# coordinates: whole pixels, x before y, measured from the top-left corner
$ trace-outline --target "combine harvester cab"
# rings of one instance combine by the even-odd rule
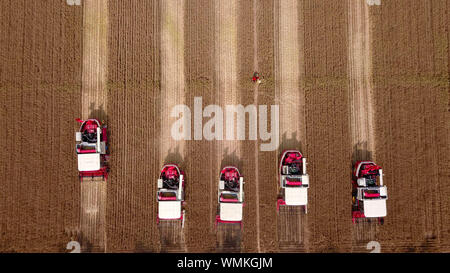
[[[243,188],[244,184],[243,178],[236,167],[229,166],[222,169],[220,176],[218,190],[218,201],[219,205],[218,209],[218,213],[216,216],[215,226],[219,223],[239,223],[242,229],[243,210],[244,202],[244,192]]]
[[[183,228],[184,226],[185,216],[185,212],[183,208],[184,204],[184,187],[185,189],[184,173],[180,170],[178,166],[174,164],[168,164],[163,167],[158,180],[157,185],[158,189],[157,194],[158,209],[157,224],[159,224],[160,220],[180,220]]]
[[[279,210],[280,206],[300,206],[304,208],[305,215],[307,212],[308,196],[307,194],[309,186],[309,176],[306,170],[306,160],[298,150],[288,150],[283,152],[280,162],[279,169],[279,181],[280,195],[277,201],[277,213]]]
[[[106,126],[102,125],[98,119],[90,119],[86,120],[76,119],[77,122],[81,123],[80,129],[76,134],[76,149],[78,164],[79,175],[81,181],[84,178],[90,178],[101,177],[102,180],[107,180],[108,172],[109,171],[107,162],[109,158],[107,151],[107,135]]]
[[[370,161],[359,161],[354,165],[352,187],[352,219],[353,223],[358,222],[359,218],[368,218],[369,221],[376,218],[380,224],[384,224],[384,218],[387,214],[386,204],[387,196],[387,188],[383,184],[383,173],[381,167]]]

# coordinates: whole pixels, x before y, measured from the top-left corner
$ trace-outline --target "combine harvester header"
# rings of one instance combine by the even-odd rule
[[[216,227],[218,223],[239,223],[242,229],[243,212],[244,198],[244,192],[243,188],[244,184],[243,178],[237,168],[232,166],[227,167],[223,168],[220,174],[218,190],[218,201],[219,205],[218,209],[218,213],[216,217]]]
[[[109,171],[107,163],[109,155],[107,153],[107,135],[106,126],[102,125],[98,119],[90,119],[86,120],[76,119],[77,122],[81,123],[80,129],[76,134],[76,149],[79,173],[81,181],[85,176],[86,178],[101,177],[107,180],[108,171]]]
[[[308,195],[307,196],[309,185],[309,176],[306,169],[306,160],[298,150],[288,150],[283,152],[280,162],[279,169],[279,180],[280,196],[277,201],[277,211],[279,211],[280,206],[303,206],[305,214],[307,213]]]
[[[158,209],[157,224],[159,224],[160,220],[180,220],[183,228],[184,226],[185,216],[185,212],[183,208],[184,202],[184,187],[185,189],[184,173],[180,170],[178,166],[174,164],[168,164],[164,165],[157,183],[158,190],[157,195]]]
[[[352,219],[353,223],[358,222],[359,218],[368,218],[369,221],[374,218],[378,219],[380,224],[384,224],[384,218],[387,214],[386,202],[387,198],[387,189],[383,182],[383,173],[381,167],[370,161],[358,161],[354,166],[352,186]]]

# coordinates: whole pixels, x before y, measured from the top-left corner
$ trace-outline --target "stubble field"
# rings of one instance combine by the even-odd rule
[[[63,1],[37,1],[12,0],[0,2],[0,140],[0,197],[0,252],[65,252],[68,241],[80,239],[83,251],[128,252],[205,252],[224,251],[247,252],[365,252],[368,241],[379,241],[382,252],[450,252],[450,184],[449,159],[450,99],[449,3],[444,0],[420,1],[382,1],[381,6],[369,6],[362,0],[333,1],[317,0],[208,1],[204,0],[151,0],[83,1],[83,6],[69,6]],[[261,140],[230,140],[173,140],[170,131],[176,118],[169,116],[174,105],[185,104],[194,112],[194,99],[202,97],[202,106],[215,105],[279,105],[279,147],[274,151],[260,151]],[[385,224],[353,225],[351,219],[351,168],[354,161],[363,159],[372,160],[383,167],[389,198]],[[74,135],[77,117],[103,119],[108,126],[111,159],[108,180],[96,188],[79,182],[74,147]],[[284,149],[299,149],[307,159],[310,181],[308,215],[290,208],[276,212],[279,157]],[[175,223],[157,225],[156,180],[164,163],[177,163],[186,174],[186,221],[183,230]],[[237,165],[245,180],[245,198],[243,230],[232,226],[215,226],[219,172],[226,165]],[[255,70],[263,76],[263,83],[257,86],[250,80]],[[91,211],[99,211],[93,219],[89,217]]]

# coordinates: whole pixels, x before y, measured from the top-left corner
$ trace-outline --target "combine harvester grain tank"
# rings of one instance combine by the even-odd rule
[[[384,224],[384,218],[387,214],[386,202],[388,198],[387,195],[387,189],[383,182],[383,172],[381,167],[370,161],[358,161],[355,165],[353,170],[352,193],[352,219],[353,223],[358,223],[362,219],[366,218],[369,222],[373,219],[377,219],[380,224]]]
[[[282,155],[279,166],[279,196],[277,200],[277,210],[278,212],[281,206],[298,206],[304,209],[305,215],[307,212],[308,198],[309,178],[306,167],[306,158],[297,150],[285,150]]]
[[[239,223],[242,229],[244,198],[244,180],[239,171],[236,167],[228,166],[223,168],[220,174],[218,189],[218,211],[215,222],[216,226],[220,223]]]
[[[171,220],[179,220],[182,227],[184,227],[185,217],[184,203],[185,197],[184,191],[185,187],[185,175],[176,164],[168,164],[164,165],[160,173],[160,176],[157,182],[157,196],[158,208],[157,225],[160,221]]]
[[[98,119],[90,119],[86,120],[76,119],[77,122],[81,123],[80,129],[76,134],[76,151],[78,164],[79,176],[81,181],[88,180],[106,180],[107,178],[109,169],[108,164],[109,157],[107,147],[107,126],[102,124]]]

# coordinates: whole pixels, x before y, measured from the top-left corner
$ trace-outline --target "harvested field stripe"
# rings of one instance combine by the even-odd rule
[[[372,70],[370,40],[370,29],[369,6],[363,1],[348,1],[348,14],[349,18],[348,22],[349,42],[348,53],[349,73],[349,89],[351,113],[351,123],[352,141],[355,151],[353,160],[372,160],[371,153],[374,152],[373,127],[372,85]]]
[[[108,0],[85,0],[83,7],[84,16],[83,19],[83,63],[82,86],[82,119],[91,118],[93,113],[101,113],[95,118],[103,119],[107,117],[102,112],[106,113],[107,95],[106,80],[107,82],[107,50],[108,12]]]
[[[237,0],[225,1],[216,0],[215,6],[216,14],[216,40],[215,48],[216,56],[216,75],[218,82],[218,98],[221,106],[228,104],[234,104],[238,102],[237,95],[238,95],[237,84],[237,18],[236,14]],[[236,146],[237,142],[233,141],[224,141],[232,146]]]
[[[237,0],[225,1],[216,0],[215,5],[215,13],[216,17],[215,30],[215,40],[216,66],[215,70],[217,79],[216,96],[218,104],[224,108],[225,105],[234,105],[238,103],[237,76],[237,33],[236,14]],[[218,165],[220,170],[224,165],[232,165],[237,163],[235,159],[224,162],[225,158],[231,155],[234,158],[240,158],[239,141],[235,140],[226,140],[226,131],[224,127],[223,141],[217,142],[218,146]]]
[[[82,84],[82,119],[95,118],[102,120],[106,120],[107,106],[107,59],[108,51],[107,44],[108,22],[108,0],[85,0],[83,7],[83,61]],[[93,182],[89,181],[81,182],[81,212],[80,223],[82,242],[82,248],[91,251],[106,251],[106,181]]]
[[[184,39],[184,18],[185,0],[179,0],[175,1],[161,1],[161,111],[160,115],[161,119],[160,160],[160,167],[164,164],[178,164],[183,171],[185,152],[185,140],[176,141],[171,134],[171,128],[175,121],[171,116],[172,109],[177,105],[185,104]],[[166,241],[175,242],[179,249],[174,251],[187,251],[186,246],[183,240],[183,231],[177,226],[172,224],[170,225],[160,225],[162,250],[167,252],[167,246],[163,245]],[[187,133],[188,129],[184,127],[184,132]],[[181,239],[177,238],[182,235]],[[173,238],[165,238],[168,236]]]
[[[304,69],[304,62],[301,56],[303,49],[300,43],[298,28],[299,24],[298,3],[296,0],[280,0],[274,3],[278,12],[276,20],[278,23],[276,34],[279,42],[275,48],[275,80],[277,100],[280,106],[280,129],[281,149],[301,149],[300,144],[304,141],[306,136],[305,131],[306,126],[305,117],[305,96],[304,91],[300,87],[301,74]],[[287,139],[292,141],[286,141]]]
[[[237,88],[237,10],[238,0],[233,0],[227,1],[215,0],[215,63],[216,93],[216,103],[226,111],[224,105],[235,105],[239,103],[238,99],[239,95]],[[223,141],[217,141],[217,164],[219,171],[224,167],[231,165],[239,168],[241,156],[240,149],[240,141],[236,140],[226,140],[226,126],[223,131]],[[234,233],[231,228],[217,228],[218,248],[222,251],[240,251],[240,230]],[[213,181],[213,185],[217,186],[219,173],[217,172],[215,181]],[[232,236],[229,242],[225,242],[223,238],[226,238]],[[215,192],[217,193],[217,187]]]
[[[162,1],[161,5],[161,91],[161,151],[160,158],[161,164],[168,163],[174,163],[179,164],[182,162],[172,162],[174,159],[173,155],[184,157],[184,141],[175,141],[171,135],[171,129],[174,119],[170,117],[171,111],[174,106],[185,103],[185,91],[184,58],[184,7],[185,3],[184,0],[178,0],[176,1]]]
[[[302,4],[294,0],[280,0],[274,2],[275,29],[274,33],[275,37],[275,102],[280,105],[280,137],[281,141],[278,155],[284,150],[291,149],[300,150],[303,154],[302,146],[305,147],[306,137],[305,90],[301,87],[305,85],[301,81],[304,77],[304,57],[303,36],[300,31],[299,27],[303,25],[301,21],[303,17],[299,14],[302,9]],[[287,213],[278,213],[278,229],[280,229],[277,234],[280,250],[285,251],[299,251],[303,245],[305,240],[303,237],[306,217],[301,207],[287,208]]]
[[[350,121],[353,151],[353,163],[359,160],[374,160],[373,155],[375,148],[373,124],[372,85],[372,68],[371,51],[370,28],[369,6],[363,1],[348,1],[348,37],[349,41],[348,52],[349,98],[350,112]],[[353,239],[356,240],[356,244],[363,243],[376,239],[378,230],[375,223],[365,221],[353,226]]]

